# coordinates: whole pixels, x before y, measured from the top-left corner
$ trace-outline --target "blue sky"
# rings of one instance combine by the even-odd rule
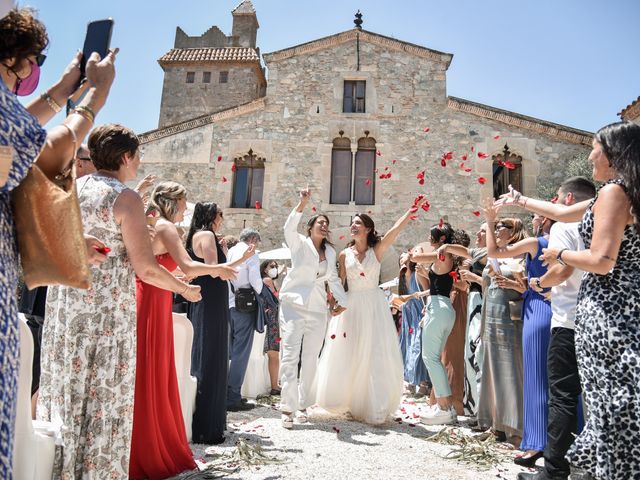
[[[258,44],[263,54],[350,29],[357,8],[364,12],[364,29],[453,54],[454,58],[447,76],[448,94],[546,120],[590,131],[617,120],[617,113],[640,95],[640,31],[636,23],[640,15],[640,1],[634,0],[511,0],[390,1],[376,0],[254,0],[259,22]],[[124,1],[29,0],[19,2],[37,9],[48,30],[51,40],[41,78],[42,89],[52,84],[72,57],[75,50],[82,47],[87,21],[109,17],[115,18],[115,27],[112,44],[121,49],[117,62],[117,76],[107,105],[99,115],[98,122],[120,122],[140,133],[157,127],[163,76],[156,59],[173,47],[175,28],[179,25],[188,35],[199,35],[215,24],[228,35],[231,30],[231,11],[240,0]]]

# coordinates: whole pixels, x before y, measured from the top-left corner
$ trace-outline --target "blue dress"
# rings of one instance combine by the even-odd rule
[[[547,355],[550,338],[550,328],[552,312],[550,302],[544,299],[542,295],[529,288],[524,292],[523,313],[523,331],[522,335],[524,378],[523,389],[523,435],[520,450],[532,450],[543,451],[547,442],[548,397]],[[526,261],[527,279],[543,276],[547,270],[539,259],[543,249],[548,247],[548,239],[538,236],[538,250],[534,259],[527,255]]]
[[[18,254],[13,214],[10,203],[11,191],[17,187],[27,174],[29,168],[39,153],[46,139],[46,132],[39,124],[36,118],[29,114],[17,99],[15,95],[8,90],[4,82],[0,80],[0,146],[12,148],[12,162],[6,184],[0,187],[0,479],[12,478],[12,461],[17,389],[19,348],[18,314],[16,292],[18,280]]]
[[[413,299],[402,305],[402,324],[400,336],[400,344],[404,366],[404,380],[410,384],[417,385],[429,379],[425,364],[422,359],[422,353],[421,328],[418,326],[422,317],[423,302],[419,299]],[[410,279],[409,294],[421,291],[415,272],[413,272]]]

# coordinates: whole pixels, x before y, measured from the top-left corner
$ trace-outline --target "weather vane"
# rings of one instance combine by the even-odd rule
[[[360,30],[362,30],[362,22],[363,24],[362,16],[363,16],[359,9],[355,15],[354,25],[355,24],[357,29]]]

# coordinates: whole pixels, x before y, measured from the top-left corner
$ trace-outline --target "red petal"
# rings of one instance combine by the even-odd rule
[[[417,206],[413,206],[410,210],[410,213],[416,213],[418,211],[418,207]]]
[[[409,334],[413,334],[414,330],[411,326],[409,329]]]
[[[317,210],[315,206],[314,205],[311,209],[313,213],[314,211],[314,214]]]
[[[374,173],[378,173],[378,169],[376,169],[378,168],[374,169]]]
[[[503,163],[505,167],[512,170],[516,168],[516,165],[509,161],[508,161],[503,162]]]
[[[358,274],[362,277],[366,277],[365,276],[364,272],[360,272],[360,274]]]
[[[501,160],[498,161],[499,166],[505,166],[505,162],[504,162]]]
[[[458,272],[454,271],[450,271],[452,272],[449,272],[449,276],[451,276],[454,280],[454,281],[458,282],[460,279]]]
[[[372,182],[371,179],[367,179],[365,182],[366,185],[371,185]]]
[[[485,184],[487,180],[483,177],[479,177],[478,180],[479,183],[481,184]]]
[[[262,207],[260,201],[255,201],[255,208],[257,209],[261,209]]]
[[[475,151],[475,147],[473,146],[471,146],[471,152],[474,152]]]
[[[465,168],[464,171],[467,172],[467,173],[472,171],[472,168]]]
[[[426,212],[428,212],[430,208],[430,203],[427,201],[425,201],[421,206],[422,209]]]
[[[440,218],[439,224],[439,228],[442,228],[444,224],[444,222],[443,218]]]
[[[391,179],[392,174],[391,172],[387,174],[385,178],[389,179],[390,177]]]
[[[442,167],[446,167],[447,166],[446,161],[444,158],[440,160],[442,161],[440,162]]]
[[[479,217],[481,214],[481,212],[479,211],[475,211],[471,212],[477,217]]]
[[[445,153],[444,158],[447,160],[451,160],[453,157],[453,152],[451,151]]]
[[[218,163],[219,162],[222,160],[222,156],[218,156],[217,159]]]
[[[409,217],[411,221],[412,220],[416,220],[417,218],[417,216],[415,215],[413,215]]]
[[[488,154],[487,154],[483,152],[478,152],[477,154],[478,158],[483,159],[484,159],[488,158]]]
[[[393,161],[392,159],[392,164],[395,165],[397,161],[395,158]]]
[[[443,262],[447,259],[446,258],[444,254],[439,254],[438,257],[439,260]]]
[[[381,152],[379,151],[381,150],[377,150],[376,153],[377,156],[382,156]]]
[[[222,176],[222,183],[226,183],[228,181],[226,177],[224,176]]]
[[[461,157],[461,158],[463,161],[467,161],[468,156],[466,154]]]
[[[379,177],[381,179],[385,179],[386,177],[386,175],[384,174],[380,174]]]
[[[424,179],[425,173],[424,169],[423,171],[421,171],[417,173],[416,178],[420,179]]]
[[[276,338],[276,343],[280,343],[281,342],[281,338],[279,337]]]
[[[493,140],[497,140],[500,139],[500,135],[497,135],[493,137],[495,139]]]
[[[232,172],[236,172],[237,168],[236,164],[234,163],[233,162],[231,169]]]
[[[385,166],[384,171],[388,171],[389,170],[389,166]]]
[[[413,206],[418,205],[416,204],[426,196],[423,194],[418,194],[414,200],[413,204],[415,205]]]
[[[334,335],[333,333],[330,338],[333,339],[337,338],[336,337],[335,333]]]
[[[425,184],[425,180],[423,179],[419,179],[418,183],[421,185],[424,185]]]
[[[428,127],[426,127],[423,129],[424,133],[428,133],[430,130],[430,128]]]

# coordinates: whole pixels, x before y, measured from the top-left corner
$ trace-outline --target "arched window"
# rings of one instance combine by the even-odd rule
[[[358,140],[358,148],[355,159],[354,200],[357,205],[373,205],[375,202],[375,190],[374,171],[376,167],[376,143],[375,139],[368,137],[363,137]]]
[[[342,137],[334,138],[332,151],[331,170],[330,203],[335,204],[348,204],[351,198],[352,155],[350,139]]]
[[[503,152],[492,156],[493,164],[493,196],[497,199],[501,195],[508,192],[508,185],[512,185],[515,190],[522,191],[522,157],[511,152],[507,144],[505,144]]]
[[[258,156],[250,149],[246,155],[234,159],[235,172],[234,177],[232,201],[232,208],[255,208],[257,202],[262,202],[264,179],[265,159]]]

